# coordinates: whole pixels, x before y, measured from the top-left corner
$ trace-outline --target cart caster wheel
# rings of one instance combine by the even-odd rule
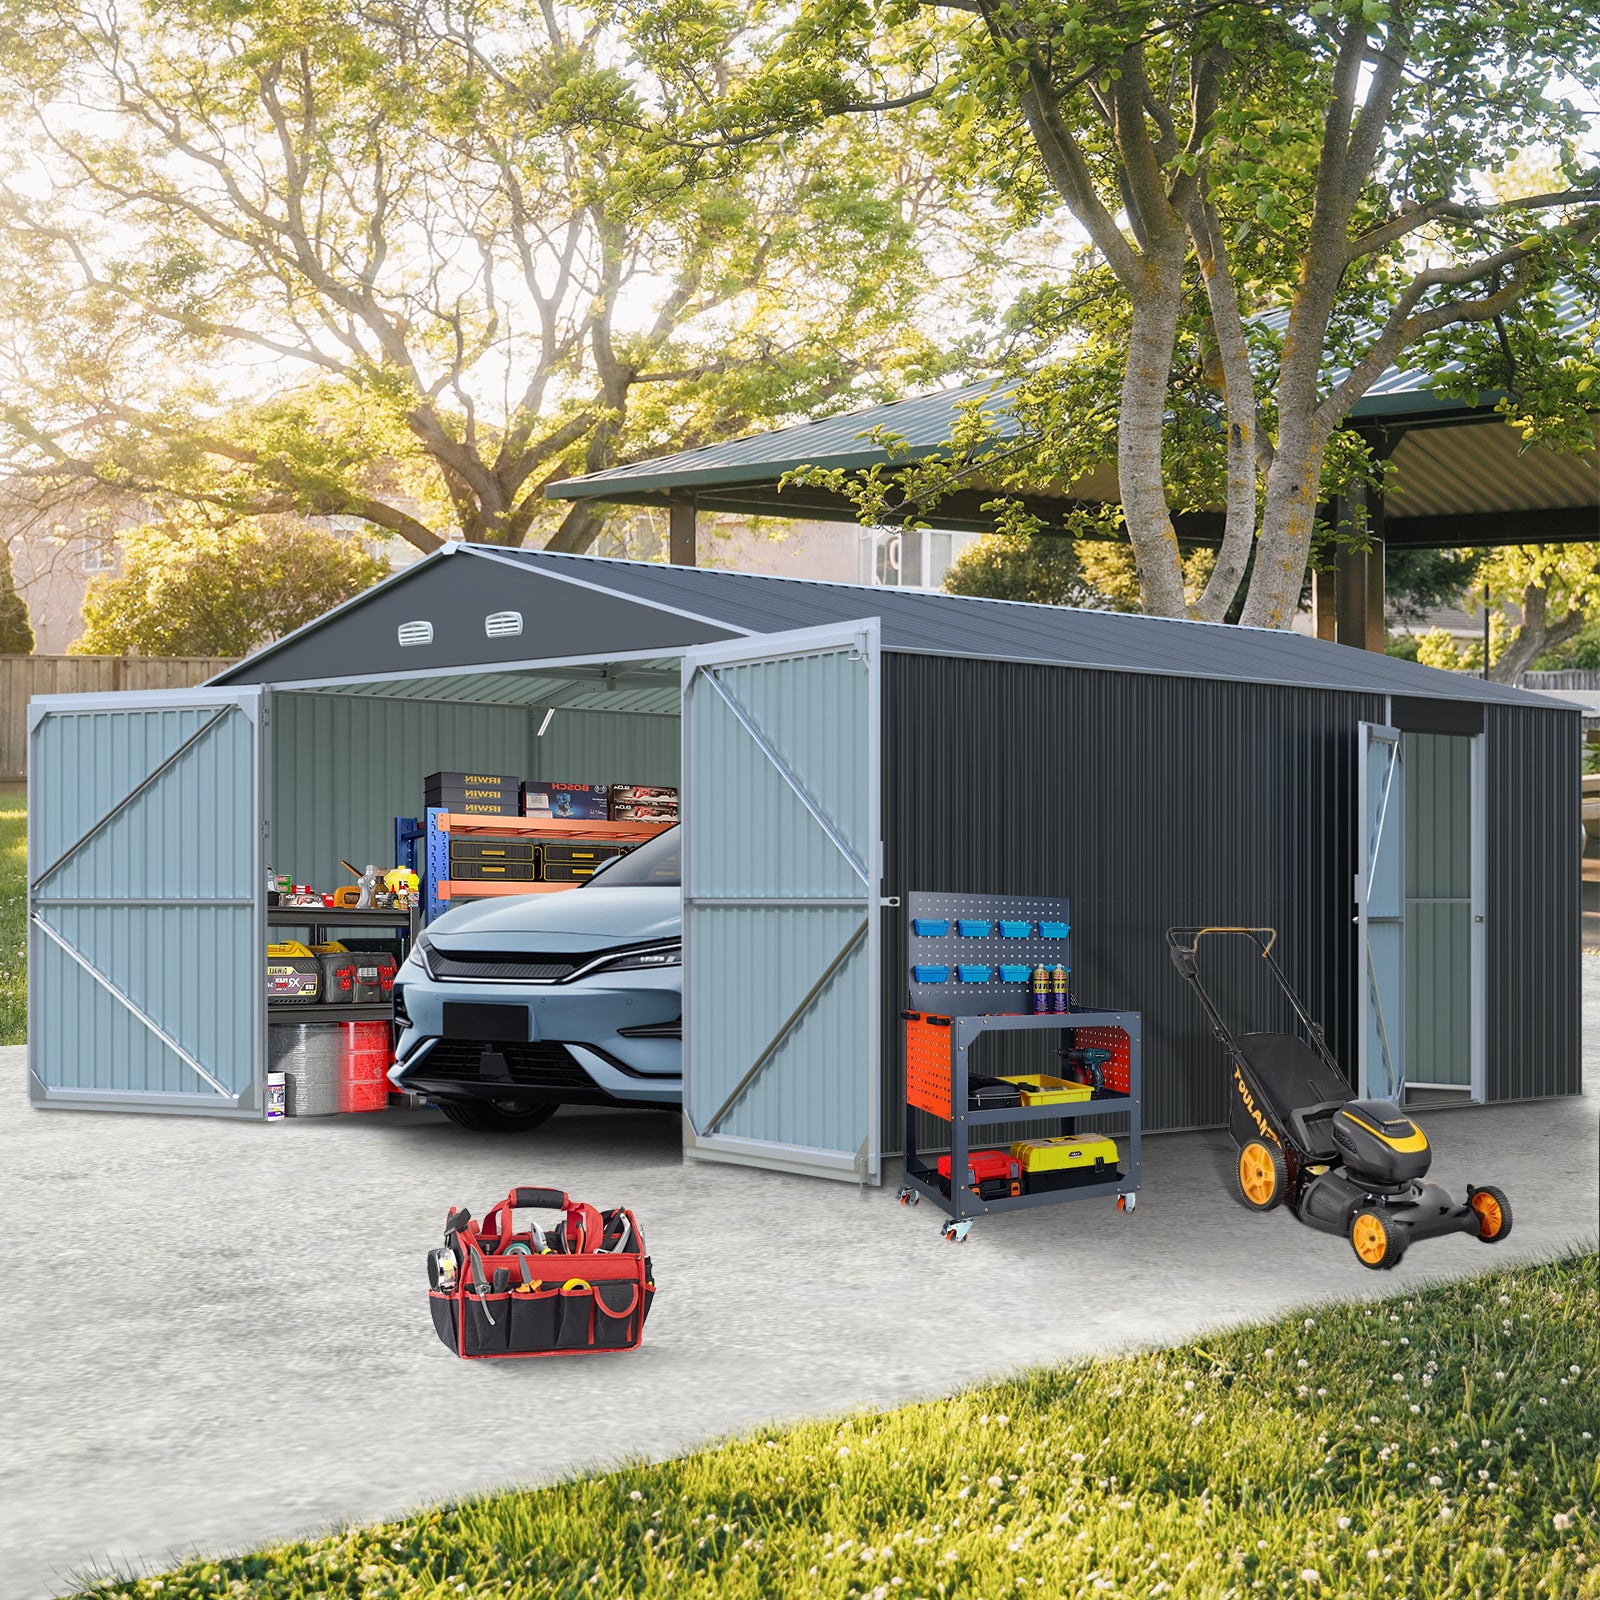
[[[1136,1210],[1137,1197],[1136,1193],[1123,1193],[1118,1195],[1117,1202],[1117,1210],[1131,1214]]]
[[[953,1220],[948,1220],[942,1225],[941,1232],[943,1238],[954,1243],[965,1243],[971,1230],[972,1224],[970,1219],[957,1222]]]

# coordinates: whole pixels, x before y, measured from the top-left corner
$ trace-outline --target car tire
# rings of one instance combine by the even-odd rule
[[[544,1124],[560,1109],[559,1104],[510,1105],[488,1100],[450,1101],[441,1100],[434,1103],[444,1116],[457,1126],[476,1132],[521,1133],[530,1131]]]

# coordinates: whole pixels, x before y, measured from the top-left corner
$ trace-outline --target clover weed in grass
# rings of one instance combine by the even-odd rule
[[[151,1600],[428,1600],[692,1596],[723,1600],[796,1595],[841,1600],[998,1600],[999,1596],[1226,1597],[1600,1597],[1600,1391],[1591,1367],[1600,1359],[1598,1257],[1590,1253],[1374,1304],[1329,1307],[1165,1352],[1041,1372],[932,1403],[755,1434],[675,1461],[487,1499],[234,1560],[191,1563],[160,1578],[106,1583],[93,1593]]]
[[[26,791],[24,785],[0,784],[0,1046],[26,1043]]]

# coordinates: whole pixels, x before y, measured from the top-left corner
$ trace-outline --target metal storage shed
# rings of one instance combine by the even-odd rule
[[[1579,1092],[1578,728],[1576,711],[1546,698],[1287,633],[571,556],[459,546],[428,559],[193,691],[40,698],[30,709],[30,1095],[36,1104],[262,1116],[266,1042],[263,984],[266,862],[328,882],[340,857],[378,860],[390,853],[392,816],[416,811],[424,773],[458,766],[580,781],[683,782],[685,823],[685,1148],[694,1155],[874,1181],[901,1128],[897,1014],[905,988],[904,929],[893,899],[911,889],[1070,895],[1074,905],[1074,991],[1086,1001],[1144,1011],[1148,1130],[1214,1124],[1225,1119],[1223,1059],[1164,956],[1166,925],[1242,921],[1279,927],[1283,960],[1363,1087],[1384,1090],[1392,1072],[1481,1103]],[[1264,1027],[1280,1025],[1253,973],[1240,970],[1231,997]]]

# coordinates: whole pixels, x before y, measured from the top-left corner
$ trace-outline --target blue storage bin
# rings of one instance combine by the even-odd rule
[[[1028,921],[1022,921],[1002,920],[999,925],[1001,936],[1007,938],[1025,938],[1029,936],[1033,924]]]
[[[924,937],[939,937],[948,935],[950,928],[949,919],[913,918],[913,930],[916,935]]]
[[[1069,933],[1069,925],[1061,922],[1046,922],[1042,921],[1039,925],[1040,936],[1049,939],[1065,939]]]
[[[1030,978],[1030,968],[1025,964],[1002,964],[998,970],[1002,981],[1010,983],[1027,983]]]
[[[958,966],[957,970],[960,981],[966,983],[985,983],[990,981],[992,969],[987,965],[963,965]]]
[[[976,937],[980,938],[989,936],[992,925],[990,921],[970,919],[958,919],[957,926],[959,934],[964,937]]]
[[[918,984],[940,984],[949,981],[950,971],[949,966],[925,965],[917,965],[912,968],[914,979]]]

